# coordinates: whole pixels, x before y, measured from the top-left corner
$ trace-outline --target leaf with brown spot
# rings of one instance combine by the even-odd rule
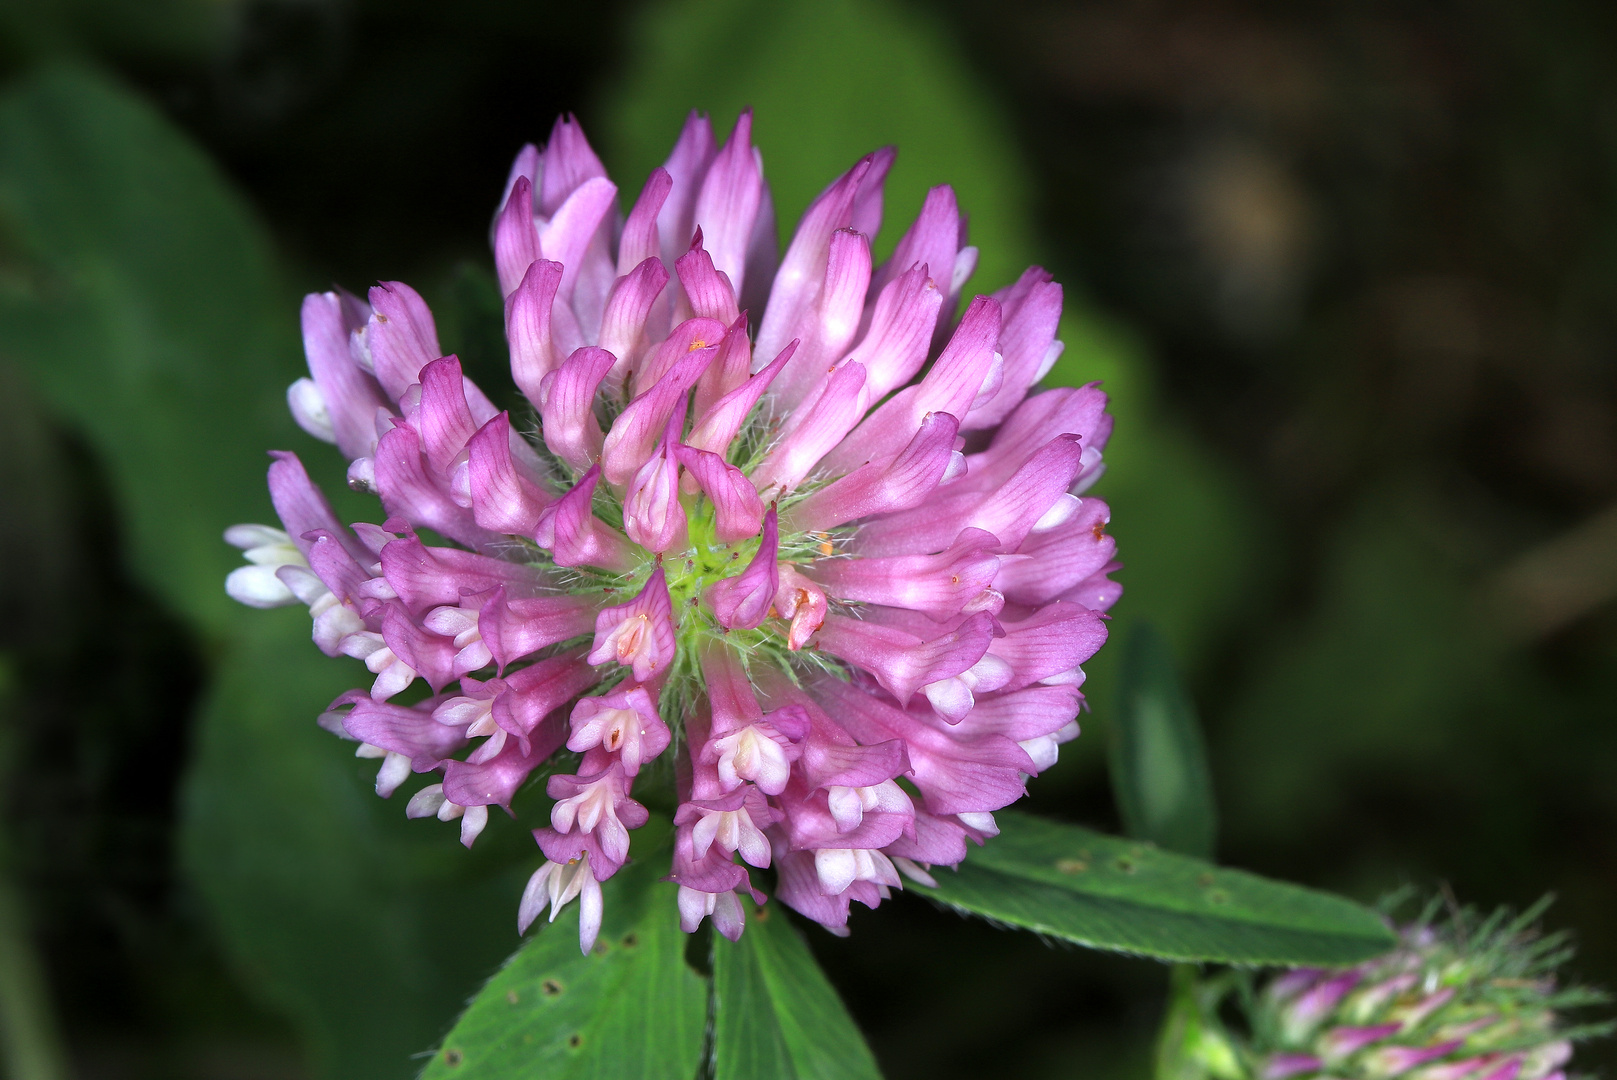
[[[673,885],[655,880],[666,866],[666,848],[630,864],[604,885],[604,916],[599,945],[586,957],[578,949],[578,903],[570,904],[553,924],[539,923],[526,943],[470,1004],[424,1072],[423,1080],[447,1077],[502,1080],[540,1076],[555,1078],[607,1077],[640,1080],[690,1080],[701,1057],[708,991],[706,981],[686,966]],[[600,947],[609,941],[625,947]]]
[[[1001,834],[970,854],[957,871],[935,868],[936,889],[910,883],[906,887],[957,910],[1090,947],[1184,961],[1215,961],[1236,964],[1343,965],[1372,957],[1396,944],[1383,922],[1372,912],[1344,898],[1235,870],[1211,866],[1202,860],[1006,810],[997,814]]]

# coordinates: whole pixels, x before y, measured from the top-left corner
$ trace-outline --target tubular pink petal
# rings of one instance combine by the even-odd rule
[[[1101,500],[1085,497],[1074,515],[1054,528],[1029,534],[1016,551],[1022,558],[1007,559],[1002,564],[993,586],[1011,602],[1028,605],[1041,605],[1055,599],[1096,575],[1105,573],[1115,554],[1116,540],[1103,531],[1110,520],[1110,509]]]
[[[928,190],[919,214],[895,247],[893,254],[876,272],[872,284],[873,293],[901,275],[919,266],[935,267],[940,272],[952,267],[960,247],[960,225],[961,217],[955,192],[950,185],[939,185]]]
[[[670,277],[658,256],[649,256],[615,282],[607,298],[601,325],[600,346],[622,360],[625,367],[633,371],[648,347],[645,337],[646,322],[655,302],[662,293]]]
[[[660,263],[661,249],[659,238],[658,217],[671,192],[673,181],[668,171],[660,167],[652,171],[625,223],[619,245],[617,271],[620,276],[627,275],[647,258],[658,258]]]
[[[713,319],[727,326],[735,323],[740,314],[736,298],[736,292],[728,275],[715,267],[711,254],[701,246],[694,246],[676,261],[676,271],[693,313],[698,316]]]
[[[968,470],[960,485],[963,490],[988,491],[1000,486],[1027,461],[1030,448],[1042,447],[1059,434],[1075,434],[1082,438],[1087,457],[1098,455],[1110,434],[1112,423],[1105,411],[1108,397],[1094,383],[1080,388],[1057,388],[1026,398],[997,430],[987,450],[967,457]],[[1094,470],[1094,461],[1088,461],[1075,483]]]
[[[876,271],[872,284],[872,292],[882,289],[898,277],[919,267],[927,267],[941,295],[941,310],[934,314],[934,324],[927,330],[929,342],[934,331],[943,329],[954,310],[954,302],[960,287],[953,279],[956,261],[964,241],[962,218],[955,193],[950,185],[942,185],[929,190],[919,214],[899,242],[891,258]]]
[[[945,413],[934,413],[924,417],[913,438],[895,458],[885,462],[867,462],[850,473],[795,503],[787,513],[789,529],[817,533],[872,514],[892,513],[916,506],[936,489],[948,470],[953,454],[958,423],[954,417]]]
[[[428,460],[436,471],[447,474],[456,457],[462,453],[477,430],[467,403],[461,366],[457,357],[449,356],[428,363],[420,373],[422,391],[420,405],[415,420]]]
[[[762,178],[758,160],[750,141],[752,118],[751,109],[743,109],[729,138],[713,160],[705,175],[695,204],[694,225],[704,231],[712,265],[738,291],[743,287],[746,256],[762,195]],[[728,323],[735,318],[733,313],[727,318],[716,314],[712,316]],[[702,313],[693,294],[693,308]]]
[[[933,555],[821,560],[810,567],[811,574],[831,595],[843,600],[878,604],[918,611],[938,620],[950,619],[977,602],[992,587],[1001,562],[995,554],[1000,542],[991,534],[973,528],[963,531],[945,551]]]
[[[538,147],[531,142],[523,145],[514,159],[496,208],[496,220],[500,209],[505,206],[516,183],[519,178],[526,178],[531,187],[539,177],[541,153]]]
[[[852,897],[844,894],[829,896],[822,891],[812,852],[802,851],[783,852],[776,860],[777,882],[775,897],[778,902],[788,906],[802,915],[819,923],[829,932],[840,937],[848,936],[847,922]]]
[[[874,155],[868,155],[819,195],[806,209],[774,279],[755,346],[756,351],[765,355],[778,353],[790,338],[796,336],[806,314],[818,300],[824,279],[833,233],[851,225],[854,200],[862,180],[871,170]]]
[[[411,385],[419,382],[421,371],[426,365],[442,356],[432,315],[419,294],[402,282],[385,282],[369,290],[369,301],[373,310],[365,330],[365,337],[376,377],[384,392],[394,401],[400,401]]]
[[[755,405],[774,379],[791,359],[798,345],[796,340],[788,343],[772,362],[714,403],[704,414],[699,410],[693,430],[686,440],[687,446],[723,455],[740,430]]]
[[[460,730],[438,723],[432,716],[434,702],[430,701],[414,706],[405,706],[373,701],[364,690],[351,690],[338,697],[328,708],[329,713],[349,705],[353,708],[339,714],[343,730],[353,739],[409,757],[413,771],[424,772],[437,767],[440,762],[466,745],[468,740]]]
[[[895,389],[906,384],[924,364],[943,303],[943,295],[924,265],[909,270],[883,287],[875,303],[868,330],[847,359],[865,364],[868,374],[864,397],[867,404],[879,402]]]
[[[908,770],[908,759],[903,740],[893,739],[873,745],[846,744],[842,745],[811,741],[806,744],[802,760],[804,780],[810,789],[837,786],[848,788],[876,787]]]
[[[761,625],[769,613],[779,586],[777,559],[779,539],[776,510],[771,508],[764,518],[760,545],[753,559],[741,574],[720,580],[708,588],[707,599],[719,623],[728,629],[751,629]]]
[[[675,547],[683,547],[686,539],[686,515],[680,500],[679,467],[673,450],[675,433],[684,426],[685,402],[680,400],[669,422],[660,448],[632,477],[625,492],[623,504],[624,530],[631,540],[647,550],[659,554]]]
[[[915,838],[903,837],[882,850],[895,861],[907,859],[925,866],[945,865],[954,866],[964,859],[967,851],[965,840],[970,833],[953,816],[939,816],[918,807],[915,816]]]
[[[477,763],[455,760],[445,761],[443,788],[446,800],[464,806],[509,806],[512,799],[531,773],[559,747],[564,729],[564,718],[558,713],[529,739],[525,750],[523,740],[508,739],[499,752],[487,760]]]
[[[1122,569],[1122,563],[1114,559],[1099,571],[1061,594],[1060,599],[1080,604],[1095,611],[1104,612],[1109,610],[1121,596],[1122,590],[1121,584],[1110,580],[1107,575]]]
[[[479,549],[491,548],[499,542],[498,535],[478,526],[471,512],[453,501],[444,483],[429,475],[420,440],[414,428],[401,423],[380,439],[375,458],[376,490],[388,515],[405,519],[415,526],[430,528],[466,546]]]
[[[802,414],[803,418],[787,436],[781,440],[752,474],[752,480],[759,490],[774,489],[790,493],[808,475],[828,452],[839,443],[858,421],[862,413],[860,398],[865,378],[865,368],[856,362],[848,362],[833,370],[827,377],[824,389]]]
[[[1052,735],[1068,725],[1078,712],[1083,696],[1075,685],[1035,685],[1011,692],[996,693],[978,697],[970,715],[955,726],[957,731],[967,734],[1001,734],[1019,743],[1032,739]]]
[[[571,301],[586,249],[616,199],[617,187],[602,175],[585,181],[569,194],[551,219],[540,240],[540,248],[545,258],[562,264],[564,268],[557,295],[565,301]]]
[[[763,713],[744,668],[734,650],[723,642],[713,641],[700,650],[699,659],[701,670],[707,684],[712,734],[723,735],[762,718]]]
[[[698,316],[686,320],[673,330],[666,339],[651,350],[644,363],[633,372],[633,388],[635,394],[643,394],[670,373],[678,363],[690,354],[704,349],[721,346],[726,333],[726,325],[718,320]],[[620,372],[627,370],[626,362],[621,358],[616,370]]]
[[[342,544],[340,535],[322,529],[305,533],[304,538],[310,542],[307,553],[309,567],[323,585],[339,600],[357,609],[363,600],[377,598],[367,594],[374,588],[374,576]],[[292,569],[282,566],[283,571]]]
[[[540,257],[540,243],[534,213],[532,181],[527,176],[519,176],[513,184],[494,226],[494,255],[503,297],[509,298],[526,276],[532,263]]]
[[[598,599],[589,595],[573,595],[509,598],[504,588],[496,588],[482,607],[478,619],[479,631],[493,658],[502,670],[511,663],[545,648],[592,632]]]
[[[996,535],[1006,549],[1015,550],[1058,500],[1071,499],[1064,493],[1079,469],[1082,452],[1077,435],[1060,435],[1033,454],[1013,476],[987,495],[971,492],[954,492],[920,507],[876,519],[863,528],[856,539],[859,552],[870,556],[938,551],[963,529],[978,528]]]
[[[898,452],[928,412],[945,412],[957,417],[965,416],[994,369],[1000,324],[1000,305],[988,297],[977,297],[970,305],[950,341],[920,383],[899,392],[876,409],[827,459],[827,466],[834,471],[846,471],[863,461]]]
[[[454,658],[458,650],[451,640],[432,633],[416,622],[398,600],[381,602],[379,606],[382,638],[390,650],[430,684],[436,694],[457,677],[454,668]]]
[[[510,350],[513,379],[523,394],[536,405],[540,402],[542,379],[560,365],[563,355],[553,333],[554,302],[563,272],[561,264],[539,259],[530,262],[507,294],[505,321]]]
[[[658,226],[664,263],[671,265],[687,247],[694,230],[694,209],[701,185],[716,154],[716,143],[708,117],[693,110],[689,115],[678,139],[664,167],[671,179],[670,191],[658,215]]]
[[[458,604],[462,596],[504,586],[512,594],[530,596],[546,582],[538,568],[455,548],[426,546],[414,534],[386,542],[378,557],[387,582],[412,614],[421,614],[434,606]]]
[[[851,227],[869,237],[874,237],[880,232],[883,216],[883,198],[885,181],[897,157],[897,148],[890,145],[876,149],[869,157],[872,164],[857,186],[849,221]]]
[[[760,204],[747,250],[745,280],[737,298],[744,309],[763,311],[779,262],[779,240],[774,205],[768,183],[766,179],[761,186]],[[755,149],[755,156],[762,171],[761,155]]]
[[[1044,374],[1042,367],[1055,341],[1062,309],[1063,290],[1042,267],[1030,267],[1016,284],[993,294],[1002,306],[1003,315],[998,347],[1004,362],[1003,383],[998,394],[982,406],[971,411],[963,425],[966,430],[982,430],[997,426],[1024,400],[1028,390]]]
[[[676,644],[670,598],[663,570],[660,566],[654,569],[638,596],[624,604],[602,609],[596,617],[594,647],[587,658],[591,664],[617,663],[631,668],[636,682],[646,683],[661,675],[672,663]]]
[[[686,468],[714,507],[715,535],[720,543],[728,544],[758,535],[764,519],[764,505],[752,483],[740,470],[726,463],[719,455],[682,445],[674,448],[679,462]]]
[[[604,440],[600,466],[607,479],[614,484],[623,484],[649,459],[677,405],[682,402],[715,355],[716,345],[690,350],[646,391],[631,401],[614,422]]]
[[[551,551],[553,560],[560,566],[593,566],[620,573],[628,573],[638,564],[638,557],[633,547],[622,534],[601,522],[593,515],[591,499],[600,477],[600,466],[595,464],[584,474],[569,492],[543,510],[535,532],[535,542]]]
[[[1006,807],[1025,793],[1025,777],[1033,763],[1016,743],[999,734],[961,734],[940,721],[929,722],[914,712],[901,710],[839,680],[819,679],[812,685],[812,692],[854,737],[866,743],[902,737],[910,760],[909,778],[925,798],[926,809],[936,814],[981,813]]]
[[[504,678],[503,687],[494,700],[490,715],[500,727],[523,740],[538,739],[547,743],[552,753],[564,736],[565,725],[546,720],[570,700],[596,684],[601,675],[583,659],[581,647],[552,658],[539,661]]]
[[[293,544],[307,557],[311,544],[306,535],[320,529],[340,539],[345,549],[356,559],[363,563],[371,562],[367,552],[348,530],[341,526],[325,497],[313,483],[298,457],[291,452],[273,451],[270,456],[274,459],[268,470],[267,480],[273,506]]]
[[[904,631],[834,614],[827,615],[818,635],[820,649],[867,671],[903,705],[924,685],[961,674],[983,657],[993,636],[993,618],[984,612],[968,617],[959,627],[929,641]]]
[[[740,312],[725,329],[724,336],[713,362],[698,381],[694,395],[693,414],[698,425],[721,399],[746,383],[750,376],[752,359],[751,342],[747,332],[747,312]]]
[[[1096,653],[1107,638],[1106,620],[1102,615],[1076,604],[1059,601],[1045,606],[1023,621],[1003,623],[1004,636],[995,638],[988,647],[989,654],[1008,662],[1015,676],[1003,689],[1011,691],[1072,670]]]
[[[863,233],[841,228],[833,234],[828,249],[824,279],[814,305],[804,308],[800,321],[792,330],[792,335],[801,339],[802,344],[793,360],[772,388],[772,393],[787,406],[795,406],[812,399],[811,394],[823,384],[823,377],[846,353],[858,331],[864,308],[871,270],[869,239]]]
[[[321,393],[335,442],[342,453],[350,459],[372,454],[376,440],[374,419],[378,410],[388,406],[377,381],[354,363],[350,349],[350,335],[366,326],[359,299],[330,292],[305,296],[301,316],[303,340],[310,374]]]
[[[502,412],[476,432],[467,444],[470,487],[474,520],[481,527],[497,533],[531,536],[537,525],[539,515],[553,497],[519,468],[511,452],[512,433],[507,413]]]
[[[616,357],[605,349],[587,346],[577,350],[554,371],[545,376],[535,399],[538,403],[541,421],[541,434],[547,447],[556,457],[577,469],[589,469],[599,458],[604,438],[593,408],[597,390],[616,362]]]
[[[558,118],[553,126],[549,139],[539,157],[539,176],[538,212],[547,217],[554,216],[572,194],[590,180],[607,176],[605,168],[590,146],[577,120],[569,114]]]

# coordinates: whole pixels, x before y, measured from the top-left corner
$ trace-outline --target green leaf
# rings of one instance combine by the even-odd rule
[[[690,1080],[700,1063],[708,998],[706,982],[684,962],[687,938],[679,931],[675,885],[655,880],[666,864],[656,856],[633,863],[604,884],[604,925],[592,955],[580,955],[578,939],[578,903],[573,901],[553,924],[538,923],[529,942],[488,982],[453,1028],[423,1074],[423,1080],[513,1080],[530,1077],[563,1078],[599,1077],[620,1080]]]
[[[938,871],[936,888],[914,885],[909,888],[961,911],[1090,947],[1184,961],[1211,961],[1250,965],[1346,965],[1391,949],[1396,941],[1380,918],[1364,907],[1337,896],[1221,867],[1149,846],[1009,811],[997,815],[1002,834],[969,856],[956,872]]]
[[[714,1080],[876,1080],[880,1075],[870,1050],[796,928],[791,925],[779,905],[758,910],[750,904],[747,930],[735,944],[715,934],[713,957],[715,999]]]
[[[1111,749],[1111,776],[1118,807],[1128,834],[1170,850],[1209,859],[1213,854],[1216,831],[1216,809],[1204,743],[1194,705],[1183,685],[1167,641],[1149,623],[1135,625],[1126,643],[1120,692],[1121,706],[1115,719]]]

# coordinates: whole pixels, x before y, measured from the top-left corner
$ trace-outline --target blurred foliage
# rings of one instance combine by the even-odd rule
[[[1401,880],[1448,879],[1469,902],[1525,904],[1548,888],[1564,897],[1552,920],[1579,932],[1584,980],[1617,983],[1617,724],[1617,518],[1617,15],[1595,2],[1279,7],[1257,3],[890,2],[577,4],[352,0],[169,0],[163,5],[59,0],[0,9],[0,578],[6,867],[19,887],[75,1066],[83,1076],[302,1077],[294,1035],[329,1076],[404,1076],[510,944],[524,838],[497,821],[474,855],[369,794],[369,776],[309,720],[356,673],[313,652],[300,614],[233,611],[218,584],[235,556],[216,539],[224,524],[267,517],[262,450],[291,445],[331,489],[341,465],[292,428],[281,395],[298,367],[296,294],[396,277],[424,289],[445,339],[490,390],[505,386],[485,231],[512,153],[576,110],[626,189],[635,189],[692,106],[723,124],[751,103],[783,231],[825,181],[877,144],[898,143],[882,251],[888,250],[929,184],[955,183],[985,259],[972,285],[993,290],[1037,260],[1067,285],[1066,353],[1052,381],[1105,380],[1119,421],[1098,495],[1112,504],[1127,590],[1113,625],[1158,624],[1205,719],[1225,857],[1236,865],[1368,897]],[[1045,947],[907,900],[858,917],[850,941],[809,935],[888,1075],[1145,1075],[1165,980],[1160,968]],[[1086,733],[1033,789],[1037,810],[1115,829],[1103,747],[1119,697],[1116,646],[1093,665]]]
[[[1171,850],[1211,861],[1216,846],[1217,810],[1200,722],[1167,643],[1151,624],[1142,622],[1135,625],[1125,639],[1114,644],[1124,652],[1110,745],[1110,779],[1126,834]]]

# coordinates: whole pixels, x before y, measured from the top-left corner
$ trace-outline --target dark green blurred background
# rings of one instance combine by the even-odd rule
[[[1211,748],[1223,862],[1368,898],[1407,882],[1483,905],[1560,895],[1548,921],[1578,934],[1582,978],[1617,986],[1617,130],[1617,14],[1600,3],[993,3],[432,3],[425,0],[5,0],[0,9],[0,990],[13,1068],[29,1052],[41,1078],[405,1078],[479,981],[514,945],[515,896],[535,857],[515,824],[497,821],[475,855],[368,794],[367,770],[312,726],[313,713],[358,672],[314,654],[301,612],[234,612],[222,596],[225,524],[269,518],[261,450],[294,447],[333,485],[341,464],[285,420],[280,394],[298,371],[297,296],[308,290],[405,279],[433,302],[444,341],[489,389],[508,390],[485,234],[511,155],[574,110],[631,199],[693,105],[725,124],[750,103],[784,228],[830,176],[879,143],[898,142],[884,253],[934,182],[955,181],[984,257],[973,286],[988,292],[1036,260],[1068,285],[1067,353],[1053,380],[1107,379],[1119,421],[1102,485],[1126,566],[1114,631],[1146,618],[1165,630],[1195,692]],[[1158,965],[1059,949],[901,900],[855,917],[853,938],[810,937],[891,1076],[1144,1077],[1167,976]],[[1085,734],[1033,789],[1036,810],[1116,830],[1105,766],[1115,647],[1093,664]],[[1585,1067],[1617,1065],[1610,1043],[1589,1048]]]

